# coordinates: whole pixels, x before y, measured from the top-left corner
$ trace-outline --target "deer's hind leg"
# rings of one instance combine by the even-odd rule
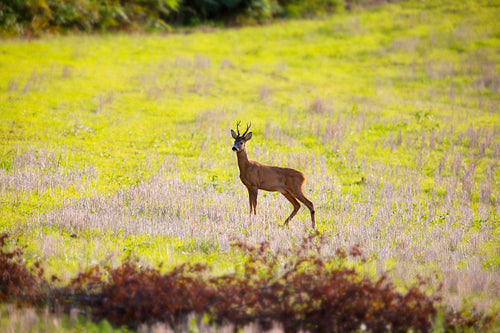
[[[294,209],[288,218],[285,220],[284,225],[287,226],[289,222],[297,213],[300,208],[301,205],[300,204],[294,196],[287,192],[283,193],[282,193],[292,204],[294,207]]]
[[[302,193],[298,195],[297,194],[297,199],[306,205],[310,211],[311,214],[312,228],[315,229],[315,212],[313,203],[303,194]]]

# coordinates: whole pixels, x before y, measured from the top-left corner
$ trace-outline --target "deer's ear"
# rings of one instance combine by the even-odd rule
[[[246,134],[244,138],[246,142],[247,141],[250,140],[252,136],[252,132],[248,132],[250,133]]]
[[[231,134],[234,139],[237,139],[237,135],[234,131],[234,130],[231,129]]]

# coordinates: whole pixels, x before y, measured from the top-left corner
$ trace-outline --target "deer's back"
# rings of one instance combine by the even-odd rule
[[[246,175],[240,173],[240,177],[243,183],[248,186],[253,186],[268,191],[273,191],[297,193],[297,191],[301,191],[304,182],[306,178],[303,173],[295,169],[263,165],[257,162],[252,161]]]

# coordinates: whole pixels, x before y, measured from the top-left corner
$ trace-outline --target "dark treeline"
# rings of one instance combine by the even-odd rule
[[[201,24],[213,24],[227,26],[266,22],[274,19],[281,18],[315,17],[319,15],[343,11],[357,5],[379,3],[384,0],[100,0],[2,0],[0,4],[0,34],[4,36],[35,36],[45,33],[81,31],[85,32],[126,31],[168,31],[174,27],[195,26]]]

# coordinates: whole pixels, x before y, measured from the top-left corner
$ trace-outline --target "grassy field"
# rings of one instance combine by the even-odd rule
[[[254,243],[269,240],[273,249],[294,247],[304,234],[311,232],[308,210],[304,207],[285,230],[281,226],[293,207],[279,194],[260,192],[256,216],[249,216],[247,192],[240,180],[230,132],[237,121],[252,122],[253,138],[247,145],[249,158],[263,163],[296,168],[307,174],[307,195],[315,204],[318,230],[329,239],[322,253],[334,253],[337,248],[359,244],[369,261],[369,274],[374,276],[386,270],[396,282],[414,282],[417,275],[429,277],[435,290],[441,284],[444,303],[456,308],[472,308],[489,313],[500,312],[500,38],[500,2],[492,1],[445,2],[440,4],[411,1],[342,14],[318,21],[290,21],[267,26],[165,35],[120,34],[46,37],[35,40],[0,40],[0,232],[9,232],[17,245],[23,246],[27,262],[42,260],[48,276],[54,273],[66,282],[80,270],[96,263],[118,264],[129,255],[138,256],[144,264],[168,268],[186,262],[208,262],[217,267],[214,275],[232,271],[238,259],[229,247],[234,238]]]

